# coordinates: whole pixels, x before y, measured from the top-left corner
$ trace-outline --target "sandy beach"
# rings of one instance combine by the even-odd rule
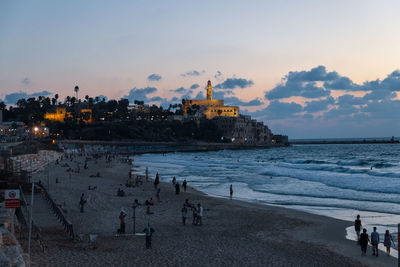
[[[84,239],[72,241],[60,230],[43,228],[43,237],[47,248],[42,252],[35,242],[31,259],[33,266],[226,266],[395,266],[398,259],[381,254],[379,258],[372,257],[369,246],[367,256],[362,257],[360,248],[355,242],[345,239],[345,228],[353,223],[284,208],[211,197],[197,191],[189,186],[187,191],[176,195],[172,183],[160,183],[161,202],[157,202],[152,176],[150,181],[136,187],[124,187],[125,197],[116,196],[120,184],[125,184],[132,165],[122,162],[122,157],[116,157],[110,163],[103,159],[88,161],[88,169],[84,169],[84,157],[75,156],[73,160],[65,159],[58,164],[52,162],[49,168],[49,180],[40,172],[36,176],[46,187],[49,182],[50,194],[63,209],[66,216],[73,224],[75,234]],[[133,236],[133,212],[132,205],[135,198],[142,204],[151,198],[155,201],[155,205],[151,207],[152,215],[147,215],[145,205],[136,208],[136,232],[142,232],[149,221],[154,230],[152,249],[145,249],[145,236]],[[193,204],[201,203],[204,208],[203,226],[191,225],[192,217],[190,210],[187,224],[182,226],[181,209],[186,198]],[[127,213],[126,222],[126,235],[118,236],[119,216],[121,209]],[[78,202],[83,192],[87,200],[84,213],[80,212]],[[90,234],[97,234],[96,249],[90,246],[88,240]],[[80,173],[73,173],[69,179],[68,168],[76,169],[79,163]],[[146,166],[153,172],[158,171],[164,179],[162,170],[153,170],[151,166]],[[99,171],[100,177],[90,177]],[[96,189],[88,190],[89,186]]]

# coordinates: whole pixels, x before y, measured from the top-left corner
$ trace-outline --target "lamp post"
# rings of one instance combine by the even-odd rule
[[[136,223],[136,218],[135,211],[138,206],[137,199],[135,199],[135,203],[134,201],[132,208],[133,208],[133,235],[137,234],[136,233],[135,225]]]

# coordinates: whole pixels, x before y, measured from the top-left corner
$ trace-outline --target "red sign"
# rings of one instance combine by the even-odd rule
[[[20,200],[18,199],[9,199],[5,200],[5,207],[8,208],[19,208],[20,206]]]
[[[19,208],[20,206],[20,193],[18,189],[14,189],[16,190],[5,190],[5,207],[8,208]]]

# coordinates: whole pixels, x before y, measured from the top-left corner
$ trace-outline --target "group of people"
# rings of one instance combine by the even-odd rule
[[[203,209],[202,205],[199,202],[196,207],[196,205],[189,203],[189,199],[186,199],[182,209],[181,211],[182,213],[182,224],[185,225],[188,217],[188,209],[191,209],[192,211],[192,224],[195,225],[202,225]]]
[[[363,228],[363,232],[361,234],[361,228],[362,224],[361,222],[360,215],[357,215],[357,217],[354,223],[354,225],[358,240],[358,243],[361,247],[362,255],[365,256],[369,242],[372,246],[373,254],[371,255],[378,257],[378,246],[380,242],[380,236],[378,232],[376,227],[373,227],[373,231],[370,236],[367,233],[367,229]],[[394,242],[392,237],[389,232],[389,230],[386,230],[385,233],[383,243],[386,248],[386,254],[390,256],[390,250],[392,243],[394,246]]]
[[[177,182],[175,175],[172,180],[172,184],[175,189],[176,194],[178,195],[180,192],[180,185],[178,181]],[[184,190],[184,192],[186,192],[187,186],[187,182],[185,178],[183,182],[182,181],[182,186]]]

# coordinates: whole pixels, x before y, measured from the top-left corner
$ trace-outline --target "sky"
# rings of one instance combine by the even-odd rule
[[[400,136],[400,124],[397,114],[400,109],[400,65],[400,2],[359,0],[333,1],[306,0],[280,1],[161,1],[34,1],[2,0],[0,4],[0,99],[9,105],[24,97],[59,94],[61,98],[71,95],[76,84],[80,87],[79,96],[100,96],[109,99],[128,98],[132,103],[135,99],[163,105],[180,103],[182,98],[204,98],[207,80],[211,80],[214,88],[214,98],[224,99],[227,105],[238,105],[242,114],[247,114],[268,125],[273,132],[289,135],[289,138],[320,138]]]

